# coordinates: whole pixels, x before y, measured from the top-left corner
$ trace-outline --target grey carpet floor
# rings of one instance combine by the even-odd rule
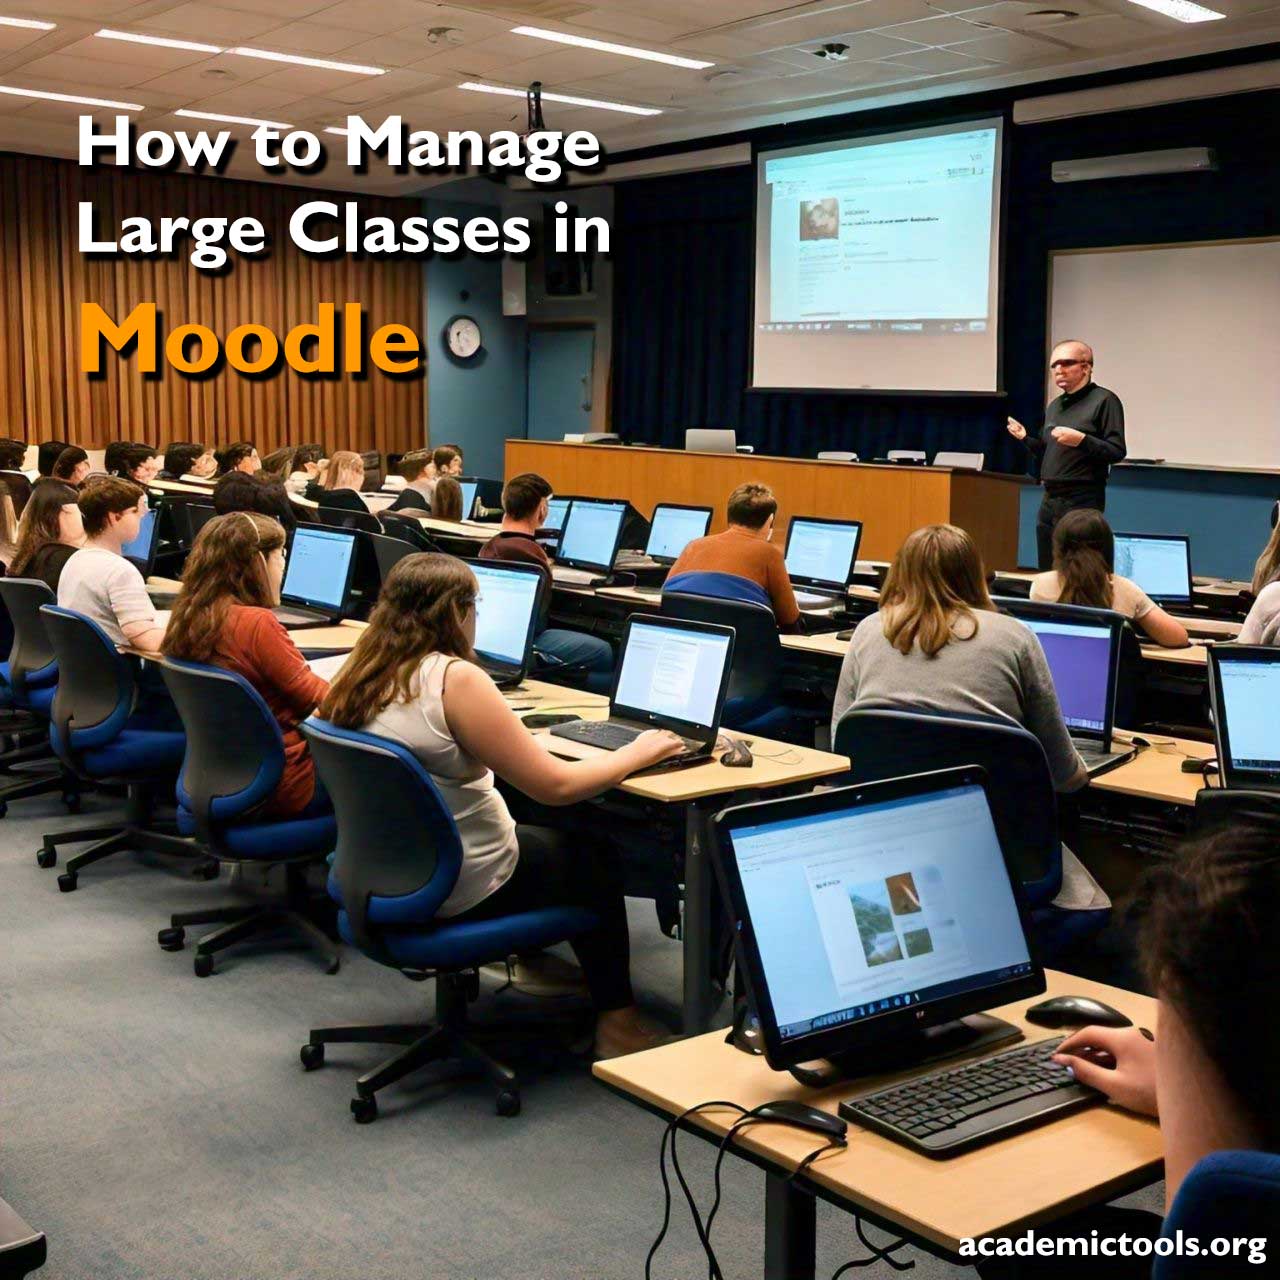
[[[339,975],[328,976],[300,949],[231,953],[211,979],[193,977],[190,952],[164,954],[154,940],[168,913],[222,901],[234,892],[225,882],[199,883],[170,868],[124,855],[82,872],[77,893],[60,895],[54,872],[37,869],[33,856],[43,832],[100,820],[107,804],[89,800],[83,819],[68,819],[56,799],[17,802],[0,825],[0,1194],[49,1237],[48,1280],[388,1280],[408,1276],[461,1280],[560,1280],[638,1277],[662,1211],[656,1159],[661,1123],[595,1084],[585,1066],[567,1059],[537,1069],[524,1088],[524,1113],[513,1121],[496,1117],[487,1085],[407,1085],[386,1091],[375,1125],[355,1126],[347,1111],[354,1078],[385,1052],[375,1047],[333,1047],[323,1070],[305,1074],[296,1055],[310,1027],[362,1021],[411,1021],[425,1015],[430,990],[348,952]],[[740,1280],[761,1274],[763,1176],[742,1162],[730,1161],[715,1236],[725,1275]],[[680,970],[678,945],[659,934],[650,903],[631,902],[635,976],[643,999],[657,1012],[673,1015]],[[706,1269],[687,1215],[680,1207],[654,1276],[696,1278]],[[850,1218],[819,1205],[819,1276],[860,1253]],[[481,999],[483,1011],[537,1017],[545,1007],[508,994]],[[684,1142],[696,1188],[710,1188],[710,1147]],[[909,1250],[921,1280],[972,1274]],[[1127,1202],[1158,1208],[1158,1187]],[[860,1274],[890,1276],[883,1263]]]

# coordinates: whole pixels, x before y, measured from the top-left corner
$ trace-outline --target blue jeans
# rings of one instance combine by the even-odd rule
[[[608,695],[612,689],[614,662],[612,646],[602,638],[577,631],[552,628],[544,631],[534,639],[535,674],[560,677],[572,684],[582,686],[593,692]]]

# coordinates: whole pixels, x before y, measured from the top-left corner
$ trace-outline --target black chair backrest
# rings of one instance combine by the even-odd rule
[[[1121,728],[1137,728],[1143,719],[1142,707],[1144,702],[1148,664],[1144,657],[1139,638],[1132,623],[1127,620],[1121,630],[1114,716],[1114,724]]]
[[[439,548],[416,518],[395,512],[385,511],[378,516],[383,533],[392,538],[406,542],[416,550],[426,552],[438,552]]]
[[[12,623],[14,633],[12,647],[9,653],[10,681],[21,692],[27,676],[46,667],[56,659],[40,608],[44,605],[56,603],[54,593],[44,581],[38,579],[8,578],[0,580],[0,597]]]
[[[733,703],[749,704],[763,701],[780,693],[784,663],[777,625],[772,611],[760,605],[680,592],[663,592],[660,611],[663,616],[728,626],[735,629],[731,672],[726,695],[726,706]]]
[[[1226,788],[1214,786],[1197,791],[1192,831],[1197,836],[1214,835],[1244,824],[1268,826],[1275,830],[1280,838],[1280,791],[1273,792],[1239,788]]]
[[[397,563],[408,556],[415,554],[416,548],[406,540],[380,533],[362,533],[361,540],[372,546],[376,562],[379,583],[383,582]]]
[[[321,522],[331,527],[359,530],[371,533],[382,533],[382,527],[371,513],[320,506],[318,512]]]
[[[384,474],[382,456],[379,451],[364,451],[361,455],[364,464],[365,472],[362,488],[365,491],[378,491],[383,486]]]
[[[1040,741],[1024,727],[1002,722],[968,719],[903,710],[873,710],[854,707],[845,713],[836,728],[833,751],[851,758],[851,782],[871,782],[966,765],[978,765],[986,770],[993,817],[1002,844],[1019,879],[1027,886],[1034,906],[1054,898],[1061,883],[1061,848],[1057,817],[1057,801],[1048,762]]]
[[[40,611],[58,663],[59,679],[51,710],[51,743],[64,761],[74,767],[74,756],[81,747],[105,745],[116,737],[131,713],[136,690],[135,678],[128,662],[98,625],[85,616],[55,605],[45,604]],[[70,738],[73,733],[81,735],[75,744]]]

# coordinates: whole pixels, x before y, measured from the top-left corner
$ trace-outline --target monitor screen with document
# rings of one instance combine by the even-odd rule
[[[293,534],[281,594],[282,601],[337,611],[345,608],[355,557],[355,534],[351,531],[304,525],[299,525]]]
[[[1192,583],[1189,538],[1181,535],[1161,535],[1118,533],[1114,534],[1114,573],[1130,579],[1154,601],[1166,603],[1191,603]]]
[[[628,505],[625,501],[580,498],[573,501],[566,517],[556,555],[557,562],[576,568],[611,572],[615,560]]]
[[[536,619],[539,597],[544,579],[537,566],[508,564],[497,561],[468,560],[468,564],[477,579],[476,628],[474,647],[478,654],[502,666],[524,670]]]
[[[1220,772],[1226,786],[1268,789],[1280,787],[1280,696],[1280,649],[1273,646],[1245,646],[1230,644],[1210,647],[1210,689]]]
[[[689,543],[706,535],[712,514],[712,508],[666,504],[658,504],[654,509],[645,551],[649,557],[659,562],[674,563]]]
[[[548,513],[542,527],[549,530],[560,531],[563,525],[572,501],[571,498],[553,497],[548,500]]]
[[[981,770],[970,767],[730,808],[716,819],[718,859],[724,874],[769,1063],[776,1068],[877,1043],[1044,990],[1044,980],[1028,940],[1022,904],[993,821]]]
[[[788,527],[785,557],[788,574],[793,583],[835,590],[842,589],[851,581],[862,529],[862,522],[803,517],[794,517]]]

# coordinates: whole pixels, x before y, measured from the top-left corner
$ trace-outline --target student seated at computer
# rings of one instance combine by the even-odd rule
[[[116,645],[158,653],[164,632],[163,623],[149,597],[141,573],[122,555],[122,547],[137,538],[148,507],[146,493],[137,483],[118,477],[106,477],[91,482],[81,490],[78,501],[86,537],[84,545],[67,559],[58,581],[57,604],[85,615],[98,624]]]
[[[685,573],[719,573],[747,580],[763,592],[771,606],[780,631],[793,632],[798,629],[799,611],[782,552],[771,541],[778,505],[771,489],[761,483],[746,483],[735,489],[727,499],[728,528],[721,533],[702,537],[689,543],[670,570],[668,582]]]
[[[1255,598],[1238,636],[1239,643],[1280,645],[1280,524],[1276,525],[1266,546],[1256,562],[1251,584],[1251,591]]]
[[[211,480],[217,473],[217,460],[212,450],[201,442],[184,441],[171,443],[164,453],[162,469],[157,479],[173,481]]]
[[[630,774],[675,754],[683,744],[670,732],[649,730],[623,749],[575,762],[562,761],[542,748],[515,715],[488,675],[473,660],[477,580],[463,562],[443,555],[415,554],[399,562],[388,576],[367,627],[319,708],[319,715],[343,727],[386,737],[407,747],[430,773],[455,819],[464,851],[458,883],[438,914],[455,921],[479,920],[560,905],[589,906],[600,923],[573,943],[597,1013],[595,1051],[604,1058],[650,1046],[661,1032],[636,1011],[630,982],[628,928],[619,869],[606,843],[580,826],[568,831],[515,823],[495,782],[495,774],[542,806],[568,806],[601,794]]]
[[[252,474],[261,470],[262,463],[256,448],[250,441],[240,441],[227,445],[216,453],[218,476],[224,475],[234,471],[240,471]]]
[[[399,471],[406,484],[388,509],[392,511],[414,511],[431,512],[436,479],[432,452],[427,450],[414,450],[404,454],[400,460]]]
[[[14,438],[0,438],[0,471],[22,472],[26,452],[28,447],[25,441],[18,440]]]
[[[61,440],[49,440],[41,443],[38,447],[37,471],[40,478],[47,478],[52,476],[54,466],[63,450],[68,447],[68,442]]]
[[[292,494],[305,496],[307,488],[322,474],[326,454],[324,448],[317,444],[302,444],[293,451],[292,468],[285,481],[287,490]]]
[[[278,786],[264,805],[263,816],[284,819],[331,808],[321,788],[318,793],[314,765],[298,726],[328,692],[328,682],[313,673],[271,607],[279,603],[284,571],[285,531],[279,522],[263,515],[238,512],[213,519],[198,534],[185,567],[183,585],[166,628],[162,652],[167,656],[226,668],[245,678],[264,699],[281,728],[284,741],[284,771]]]
[[[282,481],[277,477],[234,471],[218,479],[212,493],[212,505],[219,515],[235,512],[256,512],[277,519],[288,532],[297,526],[297,518]]]
[[[1115,610],[1132,621],[1153,640],[1165,647],[1183,647],[1189,643],[1184,625],[1153,602],[1137,584],[1124,576],[1114,574],[1114,538],[1109,524],[1100,512],[1088,508],[1067,512],[1058,522],[1053,533],[1053,569],[1039,574],[1032,580],[1030,594],[1032,600],[1077,605]]]
[[[50,478],[77,488],[86,480],[91,470],[87,451],[77,446],[68,446],[63,449],[55,463]]]
[[[119,476],[145,488],[157,477],[161,469],[161,460],[156,450],[146,444],[132,444],[121,450],[119,456]]]
[[[360,495],[360,489],[364,481],[365,473],[364,461],[360,454],[344,450],[334,452],[331,456],[320,487],[316,493],[315,499],[321,507],[362,512],[368,514],[369,508]]]
[[[432,513],[435,518],[446,521],[460,522],[463,518],[463,494],[461,486],[452,475],[443,475],[436,482],[432,508]]]
[[[36,484],[25,508],[19,525],[14,555],[8,567],[8,576],[42,580],[56,593],[62,570],[70,558],[85,542],[86,535],[76,490],[60,481],[49,479]]]
[[[534,473],[523,473],[507,482],[502,492],[503,518],[498,533],[486,542],[479,553],[481,559],[506,560],[535,564],[542,571],[545,581],[545,598],[549,603],[551,586],[550,558],[534,536],[545,525],[552,488],[544,478]],[[612,646],[601,637],[566,629],[545,627],[545,616],[539,620],[540,630],[533,642],[534,653],[542,674],[556,674],[570,679],[581,675],[587,688],[606,695],[611,690],[615,663]]]
[[[1034,633],[1020,621],[997,611],[988,593],[982,558],[968,532],[950,524],[918,528],[903,542],[888,571],[881,593],[879,611],[862,620],[855,630],[841,668],[833,708],[832,737],[842,716],[852,707],[910,710],[962,717],[1003,719],[1026,727],[1043,745],[1054,786],[1059,793],[1073,792],[1088,784],[1087,769],[1068,734],[1044,651]],[[1072,910],[1105,907],[1108,902],[1081,863],[1063,846],[1063,888],[1054,905]]]
[[[105,474],[115,476],[123,476],[123,459],[126,452],[135,446],[137,442],[118,440],[110,442],[105,446],[103,460],[103,470]]]

